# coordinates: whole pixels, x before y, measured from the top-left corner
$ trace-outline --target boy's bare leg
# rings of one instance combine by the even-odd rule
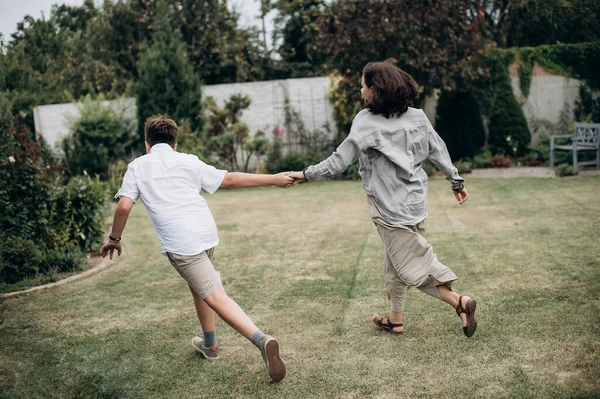
[[[194,300],[194,304],[199,321],[204,332],[211,331],[215,331],[215,313],[201,297],[190,287],[190,290]]]
[[[460,295],[452,291],[445,285],[437,286],[438,291],[442,300],[447,303],[451,305],[455,309],[457,307]],[[467,326],[467,317],[465,313],[461,313],[460,317],[462,321],[463,327]],[[463,296],[462,301],[462,305],[465,306],[467,301],[472,298],[467,296]]]
[[[255,325],[237,303],[229,297],[222,286],[203,301],[222,318],[226,322],[233,328],[249,340],[251,340],[254,332],[258,330],[257,326]]]

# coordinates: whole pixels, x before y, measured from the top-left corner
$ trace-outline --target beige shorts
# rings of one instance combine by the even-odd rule
[[[171,264],[186,281],[193,290],[203,299],[205,299],[212,294],[222,285],[220,274],[215,269],[211,261],[211,259],[215,248],[211,248],[196,255],[187,256],[167,252],[167,256]]]

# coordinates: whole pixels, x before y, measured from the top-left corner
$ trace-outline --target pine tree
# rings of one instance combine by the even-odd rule
[[[482,148],[485,143],[485,132],[481,116],[479,104],[471,91],[459,90],[452,92],[443,91],[438,102],[436,114],[436,123],[435,128],[445,142],[452,159],[456,160],[467,157],[472,157]]]
[[[201,108],[201,86],[199,78],[194,72],[192,65],[186,56],[179,32],[171,30],[169,19],[169,6],[166,0],[159,0],[157,7],[157,15],[152,45],[140,59],[136,89],[139,129],[142,137],[145,120],[150,116],[157,114],[167,114],[180,124],[184,118],[190,121],[192,130],[197,131],[201,128],[200,112]]]
[[[489,134],[488,143],[494,152],[514,156],[520,156],[526,153],[531,140],[531,135],[523,111],[514,97],[507,71],[500,71],[496,74],[495,93],[492,102],[491,112],[489,118]]]

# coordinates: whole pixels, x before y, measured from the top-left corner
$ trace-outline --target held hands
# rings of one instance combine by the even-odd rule
[[[454,195],[457,200],[461,206],[468,198],[468,193],[466,189],[466,188],[463,187],[460,191],[454,191]]]
[[[302,172],[282,172],[274,175],[274,180],[273,185],[283,188],[288,188],[296,185],[301,182],[305,180]]]
[[[108,253],[111,261],[113,257],[114,250],[117,250],[118,256],[120,256],[122,252],[122,247],[120,242],[107,241],[102,247],[100,251],[100,255],[101,255],[103,259]]]

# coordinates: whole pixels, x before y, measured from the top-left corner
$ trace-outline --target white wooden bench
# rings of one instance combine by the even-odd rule
[[[600,169],[600,124],[596,124],[576,123],[573,135],[566,135],[550,136],[550,164],[553,168],[555,163],[554,150],[565,150],[572,151],[573,166],[594,165]],[[595,161],[578,162],[578,153],[583,151],[588,152],[595,151]],[[560,140],[564,144],[557,144]],[[566,143],[569,138],[571,143]]]

